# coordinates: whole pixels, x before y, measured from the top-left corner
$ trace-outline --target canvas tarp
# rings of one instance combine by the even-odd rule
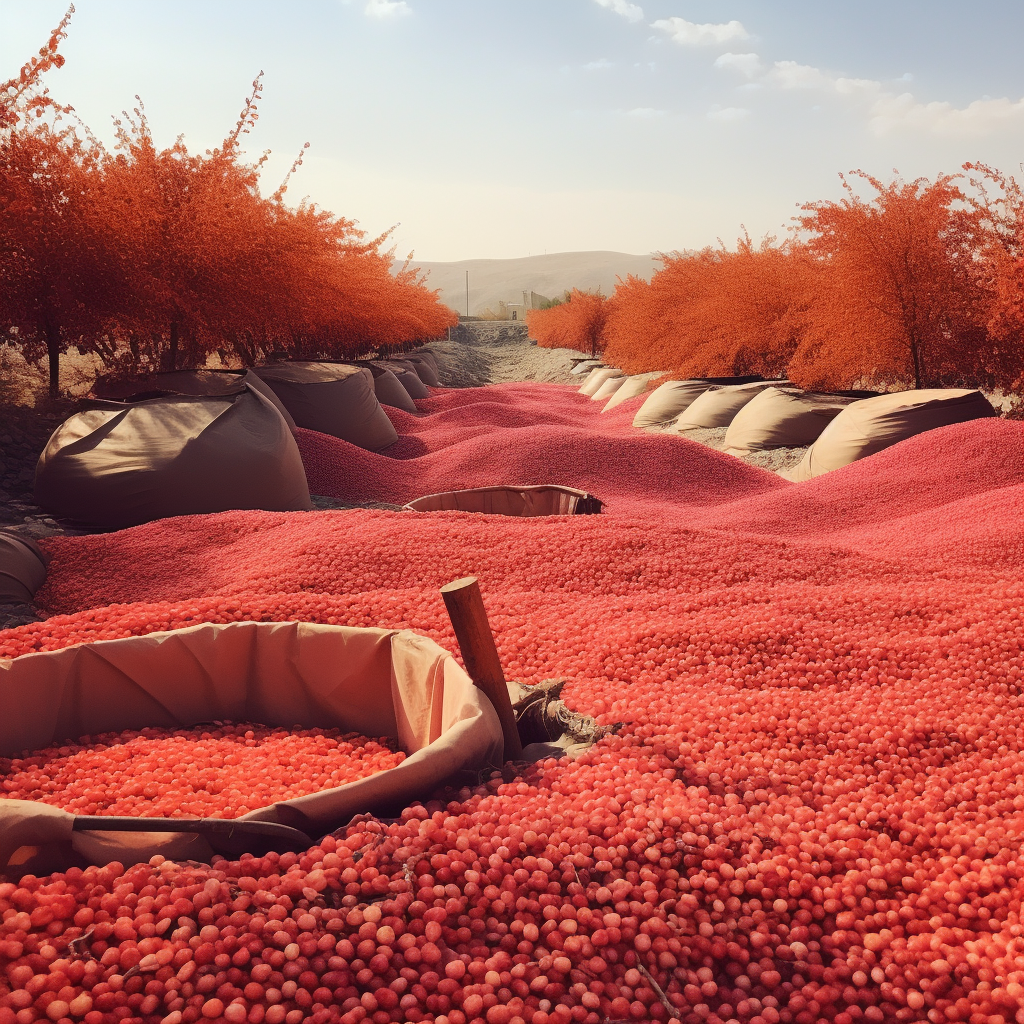
[[[647,374],[636,376],[630,376],[615,390],[601,412],[608,412],[629,399],[643,394],[647,389],[654,374]]]
[[[0,603],[29,603],[46,578],[46,559],[38,545],[32,539],[9,530],[0,530]]]
[[[602,366],[601,360],[588,358],[589,359],[577,360],[575,366],[570,370],[570,374],[576,376],[582,376],[589,373],[593,370]]]
[[[358,363],[357,365],[364,366],[369,369],[372,375],[375,395],[380,404],[398,408],[408,412],[417,412],[416,406],[408,392],[395,375],[394,371],[376,363]]]
[[[910,437],[934,428],[996,415],[995,409],[979,391],[967,389],[924,389],[899,392],[854,402],[833,419],[809,449],[799,464],[781,475],[795,482],[804,481],[862,459]]]
[[[55,516],[93,529],[117,529],[172,516],[211,513],[234,509],[309,510],[311,505],[306,477],[294,437],[276,407],[248,385],[238,393],[221,397],[170,396],[126,403],[100,402],[71,416],[52,434],[36,466],[35,494],[38,504]]]
[[[412,364],[413,368],[423,383],[430,387],[440,387],[440,381],[437,375],[436,368],[428,359],[416,353],[406,355],[406,361]]]
[[[714,385],[696,397],[684,412],[678,416],[672,428],[675,432],[684,432],[691,429],[704,429],[722,427],[727,427],[741,408],[754,398],[757,394],[769,387],[788,384],[788,380],[772,382],[757,381],[732,385]]]
[[[722,378],[700,378],[666,381],[653,391],[641,406],[634,418],[632,426],[643,429],[666,427],[688,408],[695,399],[713,385],[722,384],[738,384],[756,381],[762,379],[758,377],[724,377]]]
[[[93,396],[102,399],[123,401],[134,398],[156,397],[160,394],[220,397],[238,393],[246,386],[253,388],[274,404],[294,433],[296,425],[287,409],[270,387],[250,370],[213,370],[203,369],[168,371],[130,378],[101,377],[93,385]]]
[[[422,380],[411,365],[400,361],[389,360],[378,364],[392,371],[412,399],[425,399],[429,397],[429,392]]]
[[[605,366],[601,366],[596,368],[587,376],[579,390],[581,394],[592,397],[608,379],[623,375],[619,369]]]
[[[726,432],[723,451],[738,457],[764,449],[805,447],[813,443],[833,418],[858,399],[851,396],[803,391],[793,388],[768,387],[760,392],[737,412]]]
[[[468,489],[428,495],[408,503],[404,509],[417,512],[458,511],[525,517],[556,515],[592,514],[600,511],[602,503],[587,492],[556,485],[534,485],[530,486],[498,486]]]
[[[397,441],[397,432],[376,398],[372,375],[369,369],[348,364],[324,362],[283,362],[255,368],[255,372],[271,387],[289,411],[298,426],[338,437],[365,449],[377,451]]]
[[[608,377],[604,382],[591,397],[592,401],[604,402],[613,396],[622,385],[626,382],[627,378],[625,375]]]
[[[338,729],[395,740],[408,757],[394,768],[343,786],[276,804],[247,815],[247,819],[277,821],[317,837],[345,823],[354,814],[407,803],[426,796],[456,772],[502,763],[502,732],[496,711],[450,654],[430,640],[412,632],[299,623],[204,624],[185,629],[87,644],[0,661],[0,757],[43,748],[56,742],[105,732],[154,727],[179,728],[212,721],[258,722],[267,726]],[[70,832],[71,814],[28,801],[0,800],[0,872],[16,848],[65,841],[92,863],[147,861],[152,855],[208,861],[212,852],[205,840],[186,833]]]

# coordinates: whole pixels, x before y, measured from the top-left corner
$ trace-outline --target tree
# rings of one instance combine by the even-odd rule
[[[570,348],[596,356],[602,347],[602,334],[607,313],[607,301],[599,291],[583,291],[573,288],[564,302],[545,309],[528,311],[526,320],[529,336],[535,339],[541,347],[561,347]]]

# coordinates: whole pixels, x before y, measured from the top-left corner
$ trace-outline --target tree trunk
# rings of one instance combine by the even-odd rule
[[[60,329],[48,316],[44,323],[44,332],[46,341],[49,377],[49,395],[51,399],[59,398],[59,365],[60,343]]]
[[[170,324],[170,338],[168,356],[168,369],[172,371],[176,370],[176,366],[178,353],[179,333],[179,322],[175,320]]]
[[[910,345],[913,362],[915,385],[915,389],[920,390],[922,385],[922,364],[919,344],[916,338],[912,336],[910,341]]]

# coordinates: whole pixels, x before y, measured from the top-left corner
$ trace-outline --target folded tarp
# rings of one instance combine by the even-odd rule
[[[9,530],[0,530],[0,603],[29,603],[46,578],[46,559],[38,545],[32,539]]]
[[[417,353],[406,354],[405,361],[411,363],[415,371],[423,383],[430,387],[440,387],[440,381],[437,375],[436,366],[431,363],[430,360]]]
[[[926,389],[900,392],[854,402],[833,419],[809,449],[799,464],[781,475],[796,482],[803,481],[854,462],[922,432],[939,427],[996,415],[995,409],[979,391],[963,389]]]
[[[498,486],[468,489],[434,494],[418,498],[404,506],[406,510],[419,512],[458,511],[525,517],[560,515],[593,514],[600,513],[603,502],[586,492],[556,485],[538,485],[534,486]]]
[[[457,772],[502,763],[502,731],[494,708],[447,651],[413,632],[300,623],[242,623],[204,624],[185,629],[92,643],[0,661],[0,757],[40,749],[67,739],[148,727],[185,728],[212,721],[257,722],[268,726],[334,729],[393,739],[408,756],[397,767],[337,788],[272,805],[241,819],[277,821],[317,837],[345,823],[355,814],[422,800]],[[92,863],[138,863],[158,854],[175,859],[209,860],[213,852],[204,840],[186,833],[71,832],[71,815],[52,807],[21,800],[0,800],[0,872],[16,848],[65,842]]]
[[[652,375],[628,376],[613,393],[601,412],[608,412],[629,399],[643,394],[648,388]]]
[[[215,397],[236,394],[246,386],[251,387],[273,403],[294,433],[296,425],[287,409],[271,388],[251,370],[214,370],[202,369],[167,371],[129,378],[106,376],[97,379],[92,390],[93,396],[100,399],[120,401],[153,397],[171,394]]]
[[[125,403],[100,402],[71,416],[52,434],[36,466],[35,495],[38,503],[54,516],[94,529],[118,529],[166,517],[244,509],[279,511],[308,510],[311,506],[307,482],[294,436],[276,407],[259,392],[247,386],[237,393],[221,397],[170,396]]]
[[[605,366],[601,366],[593,370],[586,378],[579,390],[581,394],[592,397],[608,379],[615,377],[623,376],[619,369]]]
[[[416,406],[409,393],[395,375],[393,371],[377,363],[361,362],[353,365],[362,366],[370,370],[373,380],[375,396],[380,404],[410,412],[417,412]]]
[[[771,386],[786,385],[789,381],[777,381],[773,382],[758,381],[732,385],[713,385],[695,398],[683,413],[678,416],[672,428],[676,433],[694,429],[708,429],[728,426],[739,411],[760,392]]]
[[[641,429],[666,427],[688,408],[697,397],[714,385],[732,385],[758,381],[764,379],[756,376],[739,377],[699,378],[667,381],[654,390],[641,406],[633,420],[633,426]]]
[[[270,386],[289,411],[298,426],[341,438],[364,449],[377,451],[397,441],[397,432],[376,398],[372,373],[367,368],[340,363],[320,362],[283,362],[255,368],[254,372]]]
[[[597,359],[585,359],[577,360],[570,371],[570,375],[581,376],[588,373],[597,368],[603,366],[602,360]]]
[[[723,450],[738,457],[764,449],[806,447],[813,443],[831,421],[844,409],[859,399],[852,396],[804,391],[794,388],[767,387],[759,393],[738,411],[728,427],[725,437]]]
[[[392,371],[412,399],[425,399],[430,397],[427,387],[412,365],[403,361],[388,360],[377,364]]]
[[[591,401],[596,401],[605,402],[614,395],[621,386],[626,382],[627,378],[624,374],[607,378],[604,382],[591,397]]]

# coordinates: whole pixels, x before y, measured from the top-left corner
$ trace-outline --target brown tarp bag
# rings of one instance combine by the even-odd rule
[[[394,739],[408,756],[397,767],[337,788],[275,804],[246,815],[247,820],[277,821],[316,837],[344,824],[356,813],[406,804],[425,797],[456,773],[502,763],[502,732],[496,711],[448,651],[414,632],[298,623],[203,624],[185,629],[93,643],[0,661],[0,755],[6,756],[89,735],[148,727],[185,728],[212,721],[256,722],[271,726],[338,729]],[[20,800],[0,800],[0,873],[17,848],[69,842],[75,853],[94,863],[138,863],[158,854],[174,859],[208,860],[213,853],[205,839],[189,833],[71,832],[72,815],[46,805]]]
[[[29,603],[45,580],[47,571],[45,557],[38,545],[31,539],[8,530],[0,530],[0,603]]]
[[[440,387],[440,381],[437,375],[436,368],[429,360],[424,358],[417,353],[406,354],[405,361],[411,364],[413,368],[423,383],[430,387]]]
[[[457,511],[524,517],[559,515],[592,514],[600,512],[603,502],[586,492],[556,485],[536,485],[532,486],[499,486],[476,488],[433,494],[416,499],[403,506],[405,510],[418,512]]]
[[[575,364],[569,372],[574,376],[583,376],[604,365],[600,359],[583,359],[581,360],[576,360]]]
[[[809,449],[799,464],[781,475],[794,482],[800,482],[852,463],[915,435],[934,428],[996,415],[995,409],[979,391],[967,389],[922,389],[893,393],[854,402],[833,419]]]
[[[717,385],[730,385],[754,382],[763,379],[755,376],[741,377],[698,378],[666,381],[652,392],[638,410],[633,421],[633,426],[641,429],[666,427],[690,406],[692,402],[711,387]]]
[[[374,378],[374,389],[376,397],[381,404],[401,409],[408,412],[416,412],[417,409],[409,393],[393,371],[379,366],[371,366],[370,370]]]
[[[250,370],[214,370],[202,369],[167,371],[130,378],[100,377],[94,384],[92,394],[98,399],[117,400],[139,399],[170,394],[221,397],[237,393],[247,386],[260,393],[276,407],[294,433],[296,425],[289,412],[271,388]]]
[[[276,407],[248,385],[236,393],[221,397],[169,396],[127,403],[101,402],[71,416],[52,434],[36,466],[35,495],[39,504],[54,516],[94,529],[119,529],[162,518],[243,509],[292,511],[312,508],[304,470],[294,437]]]
[[[651,380],[660,374],[643,374],[645,375],[629,376],[615,390],[601,412],[608,412],[629,399],[641,395],[648,389]]]
[[[272,389],[291,414],[296,424],[300,427],[335,436],[368,450],[377,451],[395,442],[399,436],[376,398],[372,374],[367,368],[342,363],[297,361],[277,363],[254,368],[254,372]]]
[[[723,451],[738,456],[767,449],[804,447],[813,443],[831,421],[844,409],[858,399],[851,396],[773,387],[764,389],[739,410],[728,427],[725,437]]]
[[[377,364],[392,371],[412,399],[424,399],[430,396],[427,387],[411,363],[397,360],[391,360]]]

